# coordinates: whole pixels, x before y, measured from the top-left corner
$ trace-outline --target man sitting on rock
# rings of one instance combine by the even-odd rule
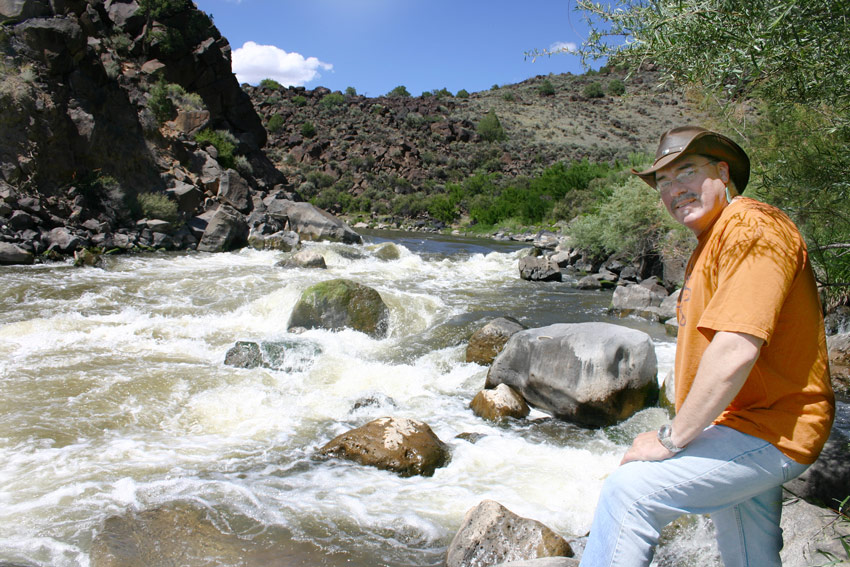
[[[711,514],[719,547],[725,566],[781,566],[781,485],[802,473],[817,458],[830,433],[834,415],[834,397],[830,383],[821,306],[805,244],[796,227],[784,213],[771,206],[740,196],[749,180],[750,161],[740,146],[725,136],[698,127],[688,126],[669,130],[661,138],[653,166],[635,174],[658,191],[672,217],[695,233],[699,242],[690,259],[677,306],[679,330],[675,362],[676,415],[671,424],[637,436],[618,468],[605,481],[581,566],[585,567],[650,565],[661,528],[683,514]]]

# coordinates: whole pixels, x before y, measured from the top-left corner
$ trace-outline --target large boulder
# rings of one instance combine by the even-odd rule
[[[387,335],[389,323],[389,310],[378,292],[372,288],[346,279],[335,279],[316,284],[306,289],[295,306],[289,320],[288,328],[322,328],[330,330],[349,328],[365,333],[375,338],[382,338]]]
[[[242,213],[248,213],[252,210],[251,190],[246,180],[236,171],[232,169],[226,169],[216,181],[218,198]]]
[[[647,318],[659,321],[664,321],[675,315],[675,300],[673,300],[673,312],[670,311],[670,302],[664,303],[670,296],[665,288],[652,280],[640,283],[617,287],[613,293],[611,307],[614,312],[621,315],[635,314]]]
[[[449,448],[433,432],[427,424],[410,419],[385,417],[378,419],[336,437],[319,450],[319,456],[327,458],[343,458],[361,464],[395,472],[405,477],[417,475],[432,476],[437,469],[446,465],[450,459]]]
[[[850,565],[850,560],[841,540],[850,544],[850,522],[842,521],[833,511],[815,506],[803,500],[791,499],[783,503],[781,526],[783,533],[783,547],[781,551],[782,567],[807,567],[813,565],[831,565],[846,566]],[[827,559],[827,553],[838,559],[839,563],[830,563]]]
[[[526,328],[526,327],[511,317],[500,317],[491,321],[480,329],[474,332],[469,341],[466,351],[466,362],[472,362],[482,365],[489,365],[501,351],[507,341],[513,334]]]
[[[272,196],[264,201],[269,214],[288,218],[291,230],[297,232],[302,240],[327,240],[353,244],[362,244],[362,238],[344,222],[323,210],[309,203],[276,198]]]
[[[562,277],[560,269],[557,263],[544,256],[534,257],[536,256],[526,256],[520,258],[518,266],[521,279],[531,281],[562,281]]]
[[[249,232],[248,226],[243,216],[237,211],[223,204],[214,214],[207,225],[200,240],[197,250],[207,252],[222,252],[237,249],[246,245]]]
[[[446,567],[488,567],[509,561],[528,560],[544,557],[571,557],[573,552],[568,542],[549,528],[536,520],[520,517],[495,501],[485,500],[467,512],[458,531],[449,546],[447,554]]]
[[[0,265],[27,264],[31,264],[34,262],[34,258],[33,254],[12,243],[0,242]]]
[[[483,390],[476,395],[470,404],[472,410],[478,416],[491,421],[500,421],[507,417],[524,418],[530,413],[530,409],[521,396],[508,386],[500,383],[496,388]]]
[[[281,263],[282,266],[288,268],[303,268],[326,269],[327,265],[324,256],[316,250],[310,249],[304,249],[294,254],[289,258]]]
[[[576,324],[559,324],[521,331],[513,335],[492,364],[487,376],[485,387],[492,388],[500,384],[507,384],[522,395],[529,404],[564,420],[590,427],[611,425],[627,418],[648,405],[656,402],[658,396],[657,363],[652,341],[646,333],[607,323],[580,323]]]
[[[827,337],[827,343],[829,354],[829,361],[832,383],[836,393],[850,396],[850,333],[843,333]]]

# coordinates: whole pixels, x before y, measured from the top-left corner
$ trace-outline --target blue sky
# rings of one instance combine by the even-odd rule
[[[325,87],[341,91],[350,86],[366,96],[380,96],[403,84],[413,96],[443,87],[454,93],[463,88],[470,92],[488,89],[495,84],[513,84],[537,75],[553,73],[583,73],[578,56],[568,54],[533,59],[524,57],[528,50],[580,44],[587,31],[573,0],[194,0],[200,9],[213,16],[215,24],[232,46],[234,71],[241,82],[256,83],[263,78],[273,78],[287,86]]]

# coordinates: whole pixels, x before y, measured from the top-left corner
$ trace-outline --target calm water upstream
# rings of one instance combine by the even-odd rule
[[[663,422],[664,412],[649,408],[620,426],[596,431],[582,430],[534,411],[529,419],[499,426],[476,419],[467,405],[484,384],[486,368],[464,362],[466,340],[472,332],[496,316],[509,315],[532,327],[559,322],[607,321],[642,329],[654,338],[662,377],[671,366],[674,344],[659,325],[610,318],[605,312],[611,293],[577,291],[568,283],[531,283],[518,279],[519,244],[394,233],[373,233],[363,247],[326,243],[306,244],[324,253],[328,271],[276,268],[284,253],[247,250],[226,254],[160,254],[108,257],[106,269],[74,268],[67,264],[0,269],[0,559],[56,567],[89,565],[92,540],[108,516],[181,504],[204,510],[221,527],[268,554],[259,564],[274,565],[274,552],[297,540],[318,551],[304,565],[407,566],[440,565],[466,511],[484,499],[494,499],[518,514],[540,520],[564,536],[587,533],[602,479],[616,466],[630,436]],[[424,420],[453,450],[452,462],[430,478],[406,478],[353,463],[312,460],[313,451],[341,432],[386,415]],[[297,336],[286,333],[287,319],[303,288],[339,276],[377,288],[391,311],[390,336],[376,341],[360,333],[312,331]],[[222,364],[227,350],[240,340],[300,342],[311,347],[295,355],[288,370],[236,369]],[[375,247],[387,240],[399,247],[400,259],[384,262],[374,256]],[[466,431],[485,435],[475,444],[454,438]],[[365,397],[378,402],[353,409]]]

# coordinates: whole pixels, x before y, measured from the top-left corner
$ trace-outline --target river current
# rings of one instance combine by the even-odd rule
[[[180,504],[207,511],[218,527],[269,553],[261,564],[273,565],[274,550],[301,543],[316,551],[303,565],[408,566],[440,565],[466,511],[485,499],[496,500],[514,513],[539,520],[566,538],[587,534],[602,480],[615,467],[633,434],[660,425],[667,415],[658,408],[644,410],[623,424],[600,430],[584,430],[534,411],[528,419],[496,425],[477,418],[467,406],[484,384],[487,368],[463,361],[470,334],[497,316],[512,316],[530,328],[564,322],[605,321],[644,330],[654,339],[662,378],[671,367],[674,345],[661,325],[609,316],[610,292],[578,291],[570,283],[532,283],[519,279],[517,265],[525,244],[398,233],[369,233],[363,246],[306,242],[325,256],[328,270],[278,268],[285,253],[247,249],[232,253],[145,254],[107,257],[105,268],[76,268],[68,263],[0,269],[0,561],[59,567],[89,566],[92,542],[107,517]],[[385,415],[425,421],[452,450],[452,462],[429,477],[405,477],[348,462],[314,460],[315,450],[340,433]],[[375,288],[391,309],[390,336],[378,341],[355,331],[287,333],[287,319],[302,290],[316,282],[341,276]],[[290,342],[284,369],[240,369],[224,365],[225,354],[237,341]],[[399,250],[398,259],[380,260],[376,250],[389,242]],[[461,433],[479,433],[476,443],[456,438]]]

